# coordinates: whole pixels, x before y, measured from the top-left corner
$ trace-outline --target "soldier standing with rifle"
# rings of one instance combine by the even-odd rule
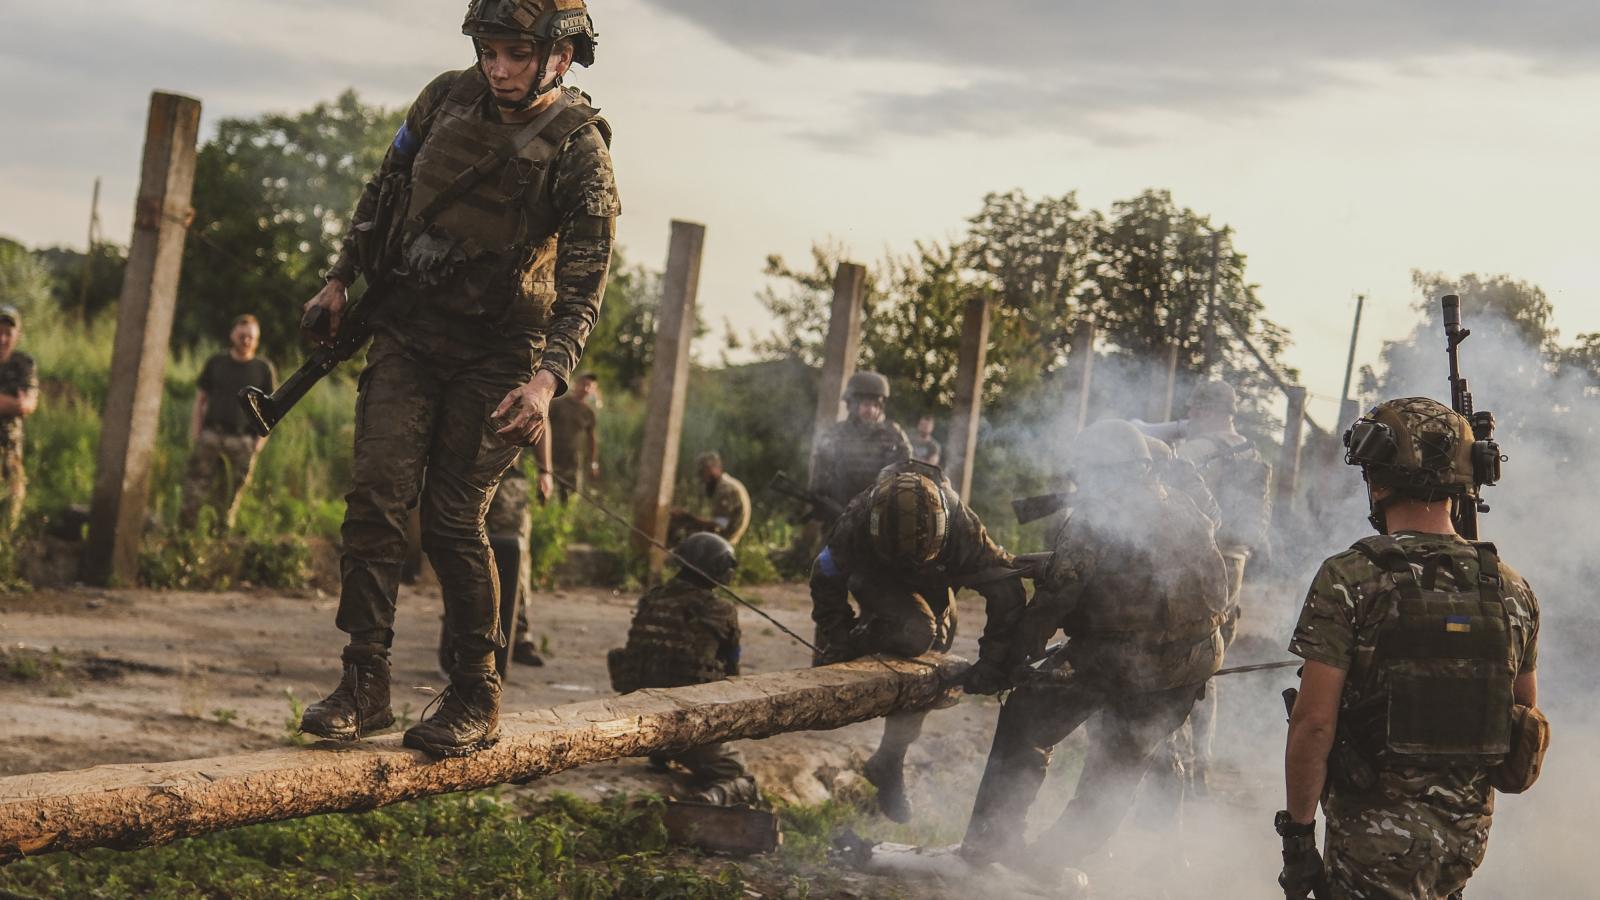
[[[1285,758],[1287,804],[1274,823],[1283,843],[1282,887],[1287,897],[1458,899],[1486,851],[1496,790],[1517,794],[1533,785],[1549,740],[1548,724],[1537,708],[1538,601],[1528,586],[1489,543],[1474,542],[1480,487],[1499,480],[1500,452],[1492,437],[1492,416],[1474,410],[1456,361],[1456,347],[1464,337],[1454,296],[1445,298],[1455,410],[1421,397],[1392,400],[1374,407],[1344,435],[1347,463],[1361,467],[1371,507],[1370,521],[1379,533],[1326,560],[1313,580],[1288,650],[1305,660],[1298,692],[1285,692],[1292,709]],[[1319,801],[1326,815],[1325,862],[1316,849],[1315,816]]]
[[[995,661],[1008,658],[1008,648],[998,636],[1014,628],[1026,600],[1015,558],[991,539],[979,518],[957,496],[938,467],[910,460],[885,468],[874,485],[853,499],[836,524],[812,568],[810,587],[823,664],[840,662],[877,652],[910,658],[950,648],[956,632],[955,590],[971,586],[985,597],[988,620],[979,644],[983,654],[968,676],[985,694],[996,691],[1000,673]],[[888,715],[881,744],[863,768],[865,776],[877,789],[878,810],[897,822],[909,821],[912,809],[905,794],[903,769],[906,752],[920,734],[926,711]],[[853,595],[860,613],[849,604]]]
[[[483,525],[490,493],[524,447],[544,434],[550,399],[564,392],[599,313],[619,207],[608,149],[610,130],[583,94],[560,86],[572,63],[593,64],[596,36],[583,0],[472,0],[461,29],[477,49],[477,66],[437,77],[419,96],[355,211],[345,246],[322,291],[307,304],[308,321],[326,318],[335,337],[346,309],[346,288],[360,273],[383,302],[364,317],[375,331],[360,385],[355,434],[354,479],[343,529],[342,589],[336,624],[349,635],[339,688],[304,712],[301,730],[331,740],[353,740],[390,724],[389,655],[408,508],[421,501],[424,546],[440,578],[455,662],[436,712],[407,731],[403,743],[438,757],[463,755],[491,745],[498,738],[500,682],[492,653],[504,639],[497,615],[499,590]]]
[[[887,465],[912,458],[911,444],[902,428],[886,418],[886,407],[890,392],[889,381],[880,374],[864,371],[853,374],[848,381],[845,394],[847,417],[820,435],[815,444],[809,492],[819,501],[814,513],[823,524],[824,536],[853,498],[873,485],[880,471]]]

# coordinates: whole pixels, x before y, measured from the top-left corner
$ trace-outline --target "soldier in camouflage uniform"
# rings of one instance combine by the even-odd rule
[[[1156,751],[1186,720],[1204,682],[1219,668],[1223,651],[1219,630],[1227,607],[1225,571],[1213,537],[1213,525],[1185,495],[1165,489],[1154,476],[1145,440],[1130,423],[1104,420],[1083,431],[1073,448],[1075,495],[1072,513],[1052,536],[1053,551],[1025,613],[994,645],[1010,652],[999,659],[982,652],[978,667],[993,666],[1004,679],[968,689],[991,693],[1016,684],[1003,706],[962,849],[963,856],[974,862],[997,861],[1051,882],[1105,843],[1122,819]],[[1053,827],[1032,847],[1022,848],[1026,815],[1044,779],[1053,747],[1099,712],[1074,798]],[[1045,644],[1059,628],[1069,641],[1048,651]]]
[[[1231,385],[1221,381],[1209,381],[1196,385],[1188,401],[1188,417],[1181,421],[1153,425],[1135,422],[1146,434],[1173,444],[1178,457],[1194,465],[1215,498],[1218,516],[1217,542],[1227,568],[1229,588],[1229,614],[1223,629],[1224,645],[1232,645],[1241,613],[1240,598],[1246,567],[1252,556],[1268,547],[1267,531],[1271,516],[1271,469],[1248,439],[1237,432],[1234,419],[1237,408],[1237,395]],[[1212,684],[1193,713],[1192,738],[1181,750],[1179,762],[1196,793],[1205,793],[1218,705],[1218,685]]]
[[[38,402],[39,386],[36,365],[32,357],[16,349],[21,336],[21,315],[15,306],[0,305],[0,537],[9,536],[19,523],[26,494],[26,481],[23,456],[24,442],[23,419],[35,412]]]
[[[682,507],[671,511],[672,525],[675,532],[701,531],[717,534],[731,543],[736,546],[747,530],[751,519],[751,503],[749,494],[744,484],[726,472],[720,454],[710,450],[697,458],[697,472],[704,488],[705,516],[699,516]]]
[[[740,628],[735,604],[717,593],[710,579],[723,584],[737,565],[733,545],[718,535],[698,532],[682,541],[674,551],[687,563],[672,580],[646,593],[639,601],[630,629],[626,647],[611,651],[607,658],[614,689],[620,693],[646,688],[666,688],[720,681],[739,674]],[[712,743],[677,753],[651,755],[652,766],[664,772],[675,762],[688,770],[698,789],[689,799],[716,804],[754,804],[760,799],[755,780],[746,770],[741,753],[722,743]]]
[[[436,713],[406,732],[405,744],[437,756],[468,754],[497,740],[500,685],[492,653],[502,641],[497,584],[483,523],[490,493],[521,450],[542,435],[551,398],[563,393],[596,321],[606,281],[619,206],[608,148],[610,129],[582,93],[559,86],[570,65],[594,62],[595,34],[583,0],[471,0],[462,29],[478,50],[478,66],[438,76],[418,97],[356,208],[343,252],[307,311],[326,309],[336,330],[345,305],[345,287],[360,273],[391,288],[374,320],[376,332],[360,379],[352,485],[343,531],[342,587],[337,625],[350,636],[343,681],[329,697],[307,709],[300,727],[318,737],[346,741],[391,723],[388,665],[398,582],[405,554],[404,523],[407,509],[421,502],[423,544],[440,579],[456,662]]]
[[[1452,503],[1472,502],[1474,436],[1466,419],[1430,398],[1405,398],[1376,405],[1346,433],[1347,462],[1363,468],[1378,534],[1325,561],[1313,580],[1288,650],[1306,661],[1291,718],[1286,757],[1287,806],[1275,824],[1285,843],[1282,883],[1287,898],[1328,895],[1339,900],[1432,900],[1458,896],[1484,856],[1493,809],[1496,768],[1510,747],[1514,720],[1536,709],[1539,605],[1528,585],[1487,543],[1472,544],[1457,535],[1451,517]],[[1315,850],[1314,820],[1319,799],[1327,817],[1325,866]]]
[[[1000,636],[1013,629],[1027,599],[1012,555],[992,540],[976,514],[961,502],[938,467],[909,460],[885,468],[872,488],[853,499],[835,525],[811,570],[810,589],[823,663],[838,662],[877,652],[907,657],[948,650],[956,635],[957,614],[954,592],[961,587],[972,586],[985,598],[988,623],[979,643],[985,660],[972,670],[974,679],[994,678],[993,661],[1006,659],[1009,651]],[[907,822],[912,812],[904,790],[903,766],[906,752],[921,732],[925,711],[893,714],[886,719],[883,741],[864,767],[865,777],[877,787],[879,810],[896,821]],[[852,595],[860,612],[850,608]]]
[[[848,381],[845,395],[848,417],[828,429],[815,441],[811,472],[810,490],[822,499],[827,508],[818,510],[825,534],[852,499],[873,485],[880,471],[889,464],[912,458],[911,444],[902,428],[886,418],[886,405],[890,391],[888,380],[875,372],[856,372]]]

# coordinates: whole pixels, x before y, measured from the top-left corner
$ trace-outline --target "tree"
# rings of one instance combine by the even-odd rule
[[[583,364],[584,370],[596,372],[604,384],[638,392],[652,365],[656,328],[656,315],[661,289],[660,273],[627,264],[620,249],[613,252],[611,269],[599,318],[587,344]]]
[[[296,346],[301,305],[320,287],[366,179],[377,170],[392,134],[398,129],[404,112],[364,104],[352,90],[335,100],[296,114],[269,114],[255,119],[222,119],[217,134],[199,151],[194,194],[196,217],[185,247],[183,273],[173,333],[174,346],[219,345],[236,315],[250,311],[262,320],[264,345],[279,350]]]
[[[52,298],[63,312],[75,316],[82,311],[89,320],[114,304],[120,295],[126,261],[126,248],[111,242],[97,242],[91,255],[61,246],[35,250],[34,254],[50,273]],[[85,262],[90,266],[88,290],[85,294],[82,281]]]
[[[17,306],[25,316],[31,310],[41,310],[50,298],[51,279],[47,268],[21,244],[6,238],[0,238],[0,303]]]

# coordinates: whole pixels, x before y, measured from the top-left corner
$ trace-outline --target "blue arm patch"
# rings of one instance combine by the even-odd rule
[[[420,147],[421,140],[410,131],[407,123],[402,123],[393,141],[393,149],[402,156],[408,158],[414,155]]]
[[[825,547],[817,559],[817,563],[822,574],[830,578],[839,578],[843,576],[843,572],[838,566],[831,554],[831,548]]]

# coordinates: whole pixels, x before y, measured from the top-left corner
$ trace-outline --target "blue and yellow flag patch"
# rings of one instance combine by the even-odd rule
[[[1471,629],[1470,617],[1463,615],[1451,615],[1445,617],[1445,631],[1453,633],[1470,633]]]

